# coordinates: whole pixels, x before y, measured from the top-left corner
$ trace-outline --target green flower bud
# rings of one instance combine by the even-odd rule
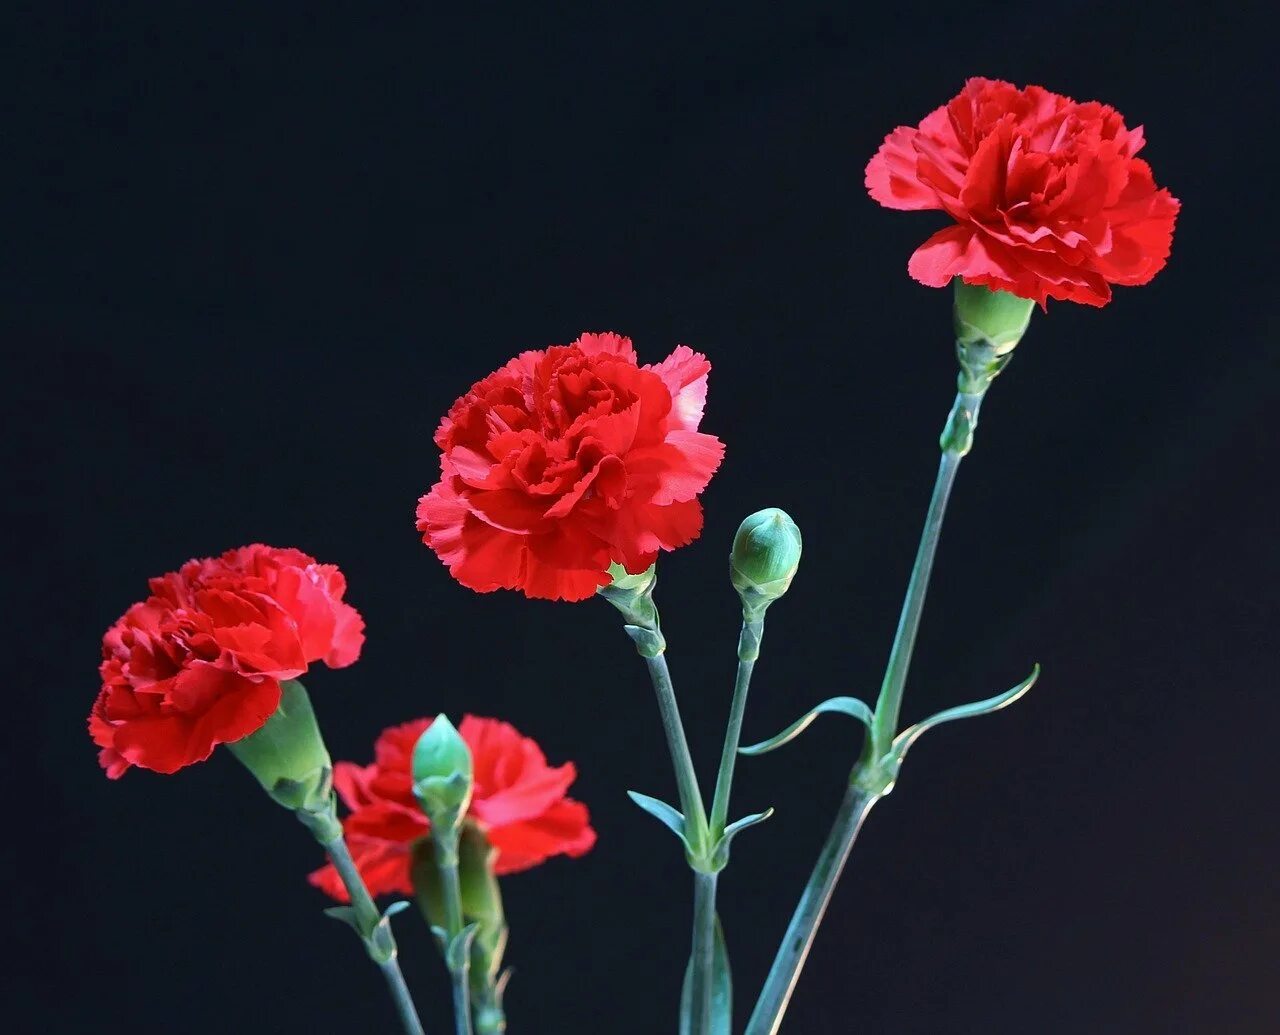
[[[801,532],[788,514],[778,508],[768,508],[750,515],[741,523],[734,540],[730,563],[731,581],[742,598],[745,611],[760,611],[786,593],[797,570],[802,550]]]
[[[275,712],[259,730],[229,745],[227,749],[246,766],[275,802],[294,811],[322,814],[332,810],[332,763],[319,729],[305,687],[295,679],[281,683],[281,700]]]
[[[471,800],[473,788],[473,765],[470,750],[454,726],[444,714],[440,714],[422,734],[414,747],[411,765],[415,794],[423,810],[434,824],[455,825],[466,812]]]

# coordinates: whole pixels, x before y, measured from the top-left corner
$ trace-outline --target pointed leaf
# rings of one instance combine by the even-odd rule
[[[436,942],[440,952],[447,960],[447,955],[449,943],[449,937],[447,932],[443,927],[436,925],[431,925],[430,930],[433,937]]]
[[[769,752],[790,742],[808,727],[822,713],[837,713],[847,715],[858,720],[870,729],[873,713],[870,707],[858,698],[848,697],[834,697],[817,705],[798,720],[773,738],[739,749],[740,753],[746,755],[759,755]]]
[[[1006,692],[980,701],[944,710],[902,731],[893,741],[892,753],[900,764],[908,750],[924,732],[943,723],[987,714],[1003,708],[1020,698],[1034,685],[1040,673],[1040,667],[1037,663],[1028,677]]]
[[[627,791],[628,796],[642,809],[661,822],[680,838],[687,848],[689,847],[685,829],[685,818],[680,812],[670,805],[658,799],[633,791]]]
[[[445,955],[446,964],[451,972],[457,972],[466,973],[469,968],[471,945],[479,928],[478,923],[471,923],[462,929],[449,943]]]
[[[722,870],[728,863],[730,846],[733,839],[738,833],[747,828],[763,822],[772,816],[775,810],[771,807],[760,813],[747,816],[726,826],[722,834],[713,847],[712,856],[712,862],[715,872]]]
[[[410,907],[411,903],[406,900],[399,900],[390,904],[382,914],[384,919],[388,919]]]
[[[712,1012],[711,1035],[731,1035],[732,993],[731,974],[722,927],[717,913],[715,918],[711,988]],[[681,995],[679,1035],[691,1035],[692,959],[687,966]]]
[[[350,906],[334,906],[323,910],[324,914],[347,925],[363,937],[363,933],[360,929],[355,910]]]
[[[723,836],[725,840],[730,839],[740,831],[765,821],[775,813],[774,808],[770,807],[762,812],[744,817],[726,826]]]

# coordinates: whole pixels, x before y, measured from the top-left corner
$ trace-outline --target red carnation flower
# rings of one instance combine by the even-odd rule
[[[910,259],[909,273],[921,283],[939,288],[958,276],[968,283],[1006,291],[1044,304],[1049,297],[1102,306],[1111,299],[1110,285],[1145,285],[1166,264],[1179,203],[1166,189],[1156,189],[1150,165],[1135,156],[1144,144],[1142,128],[1128,129],[1117,110],[1097,102],[1079,103],[1034,85],[1021,90],[1006,82],[973,78],[955,99],[926,117],[917,128],[901,127],[890,134],[866,168],[866,185],[873,199],[892,209],[942,209],[957,222],[926,240]]]
[[[301,551],[257,544],[230,551],[217,558],[189,560],[179,571],[150,580],[150,598],[131,607],[103,636],[102,688],[89,717],[90,736],[101,749],[99,760],[109,777],[118,778],[132,765],[167,773],[206,759],[217,744],[237,741],[261,728],[275,711],[281,696],[280,681],[298,677],[316,660],[338,669],[356,661],[364,641],[364,621],[356,610],[341,600],[347,584],[337,567],[319,564]]]
[[[638,574],[652,564],[659,550],[671,550],[695,540],[702,527],[701,493],[722,461],[723,443],[697,430],[703,414],[710,365],[705,357],[681,345],[662,363],[639,367],[630,339],[611,333],[584,334],[571,345],[525,352],[477,384],[453,405],[434,436],[443,452],[440,481],[419,501],[417,528],[460,583],[483,593],[500,588],[519,589],[530,597],[581,601],[611,581],[606,571],[613,561]]]
[[[495,872],[500,875],[526,870],[555,855],[582,856],[597,840],[585,805],[565,796],[577,773],[572,763],[550,768],[539,745],[502,720],[464,716],[458,731],[473,755],[474,791],[467,818],[482,828],[496,851]],[[351,812],[343,821],[347,844],[371,894],[411,893],[411,845],[429,833],[429,822],[416,801],[412,788],[411,759],[416,742],[433,720],[421,719],[385,730],[375,743],[375,762],[364,767],[348,762],[335,763],[334,785]],[[338,901],[348,902],[347,892],[331,864],[310,874],[310,882]]]

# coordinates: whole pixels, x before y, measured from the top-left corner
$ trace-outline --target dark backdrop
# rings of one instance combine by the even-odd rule
[[[625,801],[626,788],[673,795],[650,687],[611,610],[464,591],[416,539],[412,509],[438,470],[430,433],[455,395],[516,352],[604,328],[631,334],[649,362],[685,341],[714,360],[707,428],[729,443],[700,543],[663,561],[661,601],[693,747],[709,779],[729,698],[737,617],[724,557],[741,516],[764,505],[784,505],[804,529],[807,555],[790,596],[773,609],[745,732],[763,737],[830,693],[875,693],[918,534],[953,381],[948,296],[913,284],[904,263],[938,218],[879,210],[862,191],[862,167],[887,130],[917,120],[980,73],[1110,101],[1149,131],[1148,159],[1185,205],[1169,266],[1149,288],[1122,291],[1104,312],[1053,303],[994,389],[955,497],[907,698],[907,719],[1009,686],[1039,659],[1043,681],[1010,711],[928,736],[864,832],[789,1015],[788,1032],[1269,1034],[1277,1030],[1276,613],[1277,328],[1272,309],[1275,160],[1254,128],[1275,100],[1264,26],[1226,4],[1205,20],[1099,2],[945,9],[741,6],[709,12],[352,7],[37,5],[12,32],[15,186],[5,281],[21,323],[3,389],[19,462],[7,493],[16,516],[8,630],[20,661],[9,687],[12,776],[9,858],[29,865],[7,896],[17,1030],[149,1033],[391,1031],[379,976],[302,878],[319,860],[305,832],[261,796],[225,752],[174,777],[102,778],[82,725],[95,691],[98,636],[156,573],[252,539],[299,546],[344,568],[370,633],[360,665],[309,679],[334,755],[363,761],[382,726],[436,710],[501,715],[577,766],[601,838],[594,853],[509,879],[512,1032],[669,1033],[688,939],[688,877],[670,836]],[[795,748],[742,766],[734,811],[777,806],[776,819],[743,837],[721,887],[742,1018],[747,1012],[836,803],[857,742],[850,723],[825,719]],[[412,915],[397,921],[404,962],[434,1034],[448,1029],[442,968]]]

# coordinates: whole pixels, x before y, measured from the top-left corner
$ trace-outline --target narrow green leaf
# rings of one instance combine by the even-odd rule
[[[355,910],[350,906],[335,906],[323,909],[324,915],[344,923],[363,936],[358,923]]]
[[[765,821],[773,815],[775,810],[771,807],[760,813],[749,815],[726,826],[723,836],[725,840],[730,839],[739,832],[749,827]]]
[[[722,927],[717,913],[714,928],[712,987],[712,1016],[711,1035],[732,1035],[732,979]],[[681,995],[679,1035],[690,1035],[691,1029],[690,1021],[692,988],[692,959],[687,966]]]
[[[1029,676],[1008,691],[980,701],[958,706],[944,710],[902,731],[893,741],[892,753],[900,764],[909,749],[922,734],[935,726],[951,721],[984,715],[1002,709],[1020,698],[1034,685],[1040,673],[1040,667],[1037,663]]]
[[[738,833],[747,828],[763,822],[772,816],[775,811],[772,807],[760,813],[747,816],[726,826],[722,834],[713,847],[712,854],[712,862],[716,873],[722,870],[728,863],[730,847],[733,839]]]
[[[685,829],[685,818],[680,812],[670,805],[658,799],[633,791],[627,791],[628,796],[642,809],[661,822],[680,838],[687,848],[689,847]]]
[[[829,699],[816,706],[791,725],[773,738],[739,749],[740,753],[746,755],[760,755],[771,751],[788,743],[810,726],[820,714],[835,713],[847,715],[856,719],[870,729],[873,713],[870,707],[864,702],[857,698],[841,696]]]

